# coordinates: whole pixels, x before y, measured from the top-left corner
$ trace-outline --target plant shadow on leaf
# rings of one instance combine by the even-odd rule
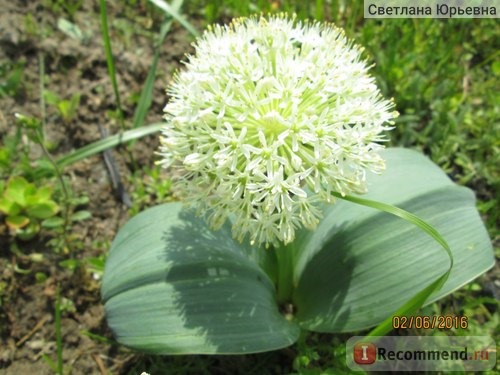
[[[442,275],[449,263],[447,255],[433,239],[417,227],[394,216],[347,202],[338,202],[330,209],[318,231],[303,241],[304,256],[299,260],[296,272],[299,276],[293,301],[298,305],[297,319],[302,328],[320,332],[344,332],[360,330],[378,324],[418,292]],[[492,266],[491,245],[475,209],[473,195],[468,189],[452,186],[431,191],[403,203],[398,206],[423,218],[437,229],[447,239],[456,260],[449,279],[442,289],[432,295],[428,303],[453,291]],[[353,214],[351,219],[345,220],[349,211]]]
[[[121,237],[116,241],[132,247],[136,255],[133,276],[122,276],[123,268],[103,282],[103,291],[109,324],[120,342],[134,348],[157,354],[238,354],[262,352],[289,346],[298,339],[299,326],[287,320],[280,314],[275,298],[275,289],[268,277],[248,255],[252,250],[232,240],[229,223],[218,231],[211,231],[204,221],[177,203],[170,203],[147,210],[133,218]],[[133,259],[123,260],[128,254],[110,251],[111,264],[120,258],[128,268]]]
[[[293,300],[297,310],[297,318],[301,323],[306,321],[305,328],[324,323],[328,320],[328,325],[336,327],[336,331],[341,331],[348,320],[351,312],[351,306],[344,304],[356,264],[360,260],[353,253],[349,237],[345,230],[345,223],[337,227],[333,227],[330,233],[335,233],[331,239],[307,261],[306,265],[301,271],[301,278],[298,282],[300,289],[296,290]]]
[[[275,300],[274,287],[266,275],[249,256],[254,250],[233,240],[229,223],[218,231],[211,231],[202,219],[195,216],[192,211],[182,210],[179,214],[182,224],[171,228],[164,232],[165,249],[163,255],[165,261],[173,265],[168,269],[165,278],[166,283],[174,287],[175,302],[178,314],[184,319],[184,329],[195,330],[205,341],[205,345],[213,347],[215,353],[244,353],[261,351],[260,346],[264,345],[274,349],[292,344],[292,336],[283,341],[282,333],[288,330],[290,325],[279,313]]]

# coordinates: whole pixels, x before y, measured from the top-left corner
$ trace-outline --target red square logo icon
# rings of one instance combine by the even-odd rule
[[[376,346],[372,343],[358,343],[354,345],[353,352],[354,361],[358,364],[362,365],[366,365],[373,364],[376,360]]]

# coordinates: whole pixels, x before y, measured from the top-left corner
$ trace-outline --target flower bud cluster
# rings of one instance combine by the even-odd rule
[[[302,22],[284,15],[236,19],[228,26],[212,26],[195,44],[196,54],[187,58],[186,69],[178,73],[168,91],[171,98],[165,108],[166,123],[162,132],[160,152],[162,165],[173,169],[174,186],[184,199],[204,214],[213,228],[218,228],[231,216],[234,236],[241,241],[245,238],[259,245],[289,243],[294,239],[296,230],[302,226],[313,230],[321,217],[320,203],[333,201],[333,191],[343,195],[366,192],[366,171],[380,173],[384,168],[384,161],[379,155],[384,139],[383,132],[389,129],[397,115],[392,101],[383,99],[361,56],[361,49],[348,41],[342,31],[330,24]]]

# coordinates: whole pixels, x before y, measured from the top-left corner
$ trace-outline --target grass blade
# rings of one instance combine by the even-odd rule
[[[115,95],[115,99],[119,117],[120,125],[123,131],[124,129],[124,119],[120,96],[119,94],[116,77],[116,73],[112,51],[111,46],[108,29],[107,15],[106,0],[99,0],[100,7],[101,23],[101,27],[104,45],[106,56],[108,71],[112,84],[113,90]]]
[[[57,375],[63,375],[63,353],[61,325],[61,299],[59,285],[56,290],[55,314],[55,323],[56,345],[57,367]]]
[[[336,197],[342,199],[358,204],[385,212],[399,217],[415,225],[428,234],[438,243],[440,244],[447,253],[450,260],[450,264],[448,270],[436,280],[422,290],[417,293],[395,312],[370,332],[367,336],[381,336],[392,330],[392,320],[393,316],[407,316],[415,313],[433,293],[441,289],[448,278],[451,272],[453,265],[453,256],[449,245],[439,232],[431,225],[413,214],[395,206],[371,200],[350,196],[343,196],[338,193],[333,193]]]
[[[134,114],[133,123],[132,127],[136,128],[142,125],[152,102],[152,95],[156,71],[158,61],[160,53],[161,47],[169,30],[170,30],[172,23],[172,17],[168,14],[165,21],[162,25],[152,64],[142,90],[140,98]],[[179,10],[182,4],[182,0],[176,0],[172,5],[173,9],[177,11]]]
[[[181,15],[180,15],[176,9],[164,1],[162,0],[148,0],[169,15],[173,17],[175,19],[191,33],[192,35],[197,36],[199,34],[195,28]],[[100,0],[103,1],[105,0]]]
[[[58,159],[56,162],[59,168],[62,168],[66,166],[113,147],[120,145],[156,132],[159,132],[164,125],[163,123],[157,123],[135,129],[128,130],[122,133],[111,136],[92,143],[78,149]]]
[[[417,226],[427,233],[443,247],[447,252],[451,262],[450,268],[453,264],[453,259],[451,251],[446,241],[435,228],[417,216],[398,207],[388,204],[352,196],[343,196],[338,193],[332,193],[338,198],[379,210],[380,211],[386,212],[399,217]]]

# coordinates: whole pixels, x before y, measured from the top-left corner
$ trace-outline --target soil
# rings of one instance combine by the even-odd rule
[[[58,287],[63,303],[70,300],[75,307],[63,312],[61,324],[65,373],[82,374],[126,373],[138,355],[88,337],[83,331],[112,339],[112,334],[106,327],[103,308],[100,302],[99,282],[87,267],[68,268],[60,265],[63,260],[83,260],[104,254],[116,231],[129,217],[128,209],[114,195],[101,154],[66,167],[64,171],[76,196],[86,195],[90,198],[84,209],[91,212],[92,217],[75,225],[71,231],[81,245],[58,254],[46,244],[50,237],[43,232],[30,242],[14,242],[3,222],[0,226],[0,286],[0,347],[0,374],[54,374],[44,357],[56,358],[54,307]],[[15,132],[15,113],[41,118],[40,103],[40,60],[45,67],[44,88],[67,100],[74,94],[81,94],[77,115],[64,122],[54,108],[47,105],[45,132],[47,142],[56,146],[52,154],[56,158],[100,138],[99,123],[110,135],[120,131],[118,122],[108,112],[115,109],[115,99],[109,77],[100,29],[99,6],[97,1],[83,1],[80,9],[71,17],[63,10],[46,6],[60,2],[0,1],[0,64],[17,63],[24,65],[22,89],[14,96],[0,96],[0,135],[1,139]],[[123,103],[125,119],[132,119],[135,107],[132,98],[138,96],[148,73],[154,52],[153,36],[157,34],[162,16],[138,5],[134,8],[108,2],[108,16],[119,91]],[[145,123],[160,122],[167,98],[164,90],[184,55],[191,50],[192,37],[181,27],[174,24],[163,46],[154,89],[152,105]],[[154,152],[158,145],[157,137],[148,137],[137,142],[131,152],[134,163],[130,163],[130,154],[121,148],[112,152],[126,189],[130,188],[127,179],[137,168],[153,167]],[[59,17],[71,20],[87,35],[83,40],[71,38],[58,29],[57,22]],[[30,160],[40,158],[41,150],[30,142]],[[126,31],[132,28],[146,30],[141,35]],[[40,282],[36,273],[45,273],[46,279]]]

